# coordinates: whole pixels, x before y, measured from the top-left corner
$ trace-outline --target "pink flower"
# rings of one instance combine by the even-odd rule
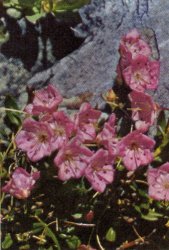
[[[152,98],[150,95],[141,92],[133,91],[129,94],[129,98],[131,102],[132,114],[132,118],[135,122],[135,125],[136,129],[142,132],[146,132],[150,126],[154,124],[155,119],[157,115],[157,107]]]
[[[108,151],[106,151],[102,149],[100,149],[91,157],[90,162],[88,166],[85,170],[85,176],[92,186],[93,189],[99,192],[104,192],[106,185],[112,183],[114,178],[114,170],[112,164],[111,164]]]
[[[54,111],[55,111],[58,106],[62,101],[62,97],[59,92],[53,85],[49,84],[48,86],[43,89],[38,90],[34,92],[34,97],[32,103],[33,104],[29,104],[25,107],[25,111],[30,114],[35,115],[40,115],[38,114],[47,112],[50,113]]]
[[[117,69],[118,79],[121,80],[122,80],[123,76],[122,75],[123,70],[129,66],[131,64],[132,60],[136,58],[137,56],[142,55],[148,57],[151,55],[151,49],[147,43],[143,40],[142,40],[138,31],[136,30],[138,29],[133,29],[128,33],[121,39],[120,44],[119,50],[121,57],[118,64]]]
[[[147,57],[140,55],[138,57],[134,59],[128,67],[124,69],[122,73],[125,81],[128,86],[132,89],[138,91],[143,92],[147,89],[151,89],[153,90],[157,88],[158,81],[159,75],[159,70],[160,66],[158,61],[150,61]]]
[[[46,156],[48,156],[52,153],[52,149],[53,149],[51,140],[53,137],[53,132],[49,125],[47,123],[43,122],[39,122],[29,118],[23,122],[23,128],[17,135],[15,141],[18,148],[26,152],[28,157],[31,161],[35,162],[41,159]]]
[[[121,140],[118,145],[118,148],[119,156],[121,156],[124,164],[127,169],[132,171],[137,169],[139,166],[143,166],[149,164],[153,159],[153,155],[152,150],[155,144],[155,141],[147,136],[143,134],[138,131],[133,131],[121,139]]]
[[[88,164],[88,162],[93,153],[86,147],[85,146],[81,144],[81,141],[77,139],[79,138],[74,138],[61,148],[58,153],[54,160],[54,162],[56,166],[59,170],[58,177],[59,179],[65,181],[70,179],[71,178],[80,178],[84,173],[84,171]]]
[[[2,189],[3,192],[8,193],[9,193],[19,199],[25,199],[29,196],[31,191],[34,187],[35,183],[40,177],[40,172],[38,171],[30,174],[24,169],[20,167],[19,167],[17,168],[16,168],[12,175],[11,179],[8,182]]]
[[[149,57],[151,54],[151,49],[149,45],[143,40],[142,40],[140,35],[137,29],[133,29],[128,33],[121,39],[119,51],[120,51],[121,56],[125,56],[126,53],[130,53],[132,59],[136,58],[139,55],[143,55],[147,57]]]
[[[101,132],[97,135],[96,141],[100,144],[104,146],[106,150],[107,149],[110,150],[113,155],[116,155],[117,151],[117,145],[118,139],[116,137],[116,128],[115,124],[116,118],[115,114],[111,114],[109,118],[108,122],[105,123],[103,128]]]
[[[83,103],[80,108],[79,113],[75,115],[75,120],[77,135],[82,141],[94,141],[96,137],[96,131],[95,126],[101,114],[101,111],[100,111],[93,109],[89,103]]]
[[[67,143],[69,138],[70,138],[75,128],[75,124],[70,119],[63,111],[57,111],[50,115],[50,114],[45,115],[41,120],[41,121],[46,122],[49,124],[53,132],[53,136],[51,140],[52,150],[52,151],[60,148],[64,145],[63,144]]]
[[[152,168],[148,170],[147,174],[149,189],[149,196],[154,199],[157,200],[164,200],[169,201],[169,161],[158,168]]]

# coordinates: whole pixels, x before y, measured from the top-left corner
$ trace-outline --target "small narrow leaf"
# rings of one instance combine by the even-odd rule
[[[21,125],[21,121],[20,114],[18,112],[12,111],[7,110],[6,113],[7,117],[11,123],[18,126]],[[18,106],[15,100],[12,96],[8,95],[7,95],[5,99],[4,105],[5,103],[5,108],[9,109],[18,110],[19,110]]]
[[[2,243],[2,249],[10,249],[11,245],[12,247],[13,241],[11,237],[10,233],[9,233],[7,234],[6,235],[4,241]]]
[[[77,219],[77,220],[82,218],[82,214],[81,213],[77,213],[75,214],[74,214],[71,216],[75,219]]]
[[[106,234],[105,239],[106,237],[106,240],[110,242],[114,242],[116,239],[116,234],[115,230],[111,227],[110,227]]]
[[[165,112],[162,110],[159,115],[157,121],[157,125],[158,129],[157,134],[158,136],[162,134],[162,131],[166,131],[165,130],[167,124],[166,121]]]

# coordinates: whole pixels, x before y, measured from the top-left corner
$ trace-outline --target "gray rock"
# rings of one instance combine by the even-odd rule
[[[93,99],[94,103],[103,104],[100,97],[101,93],[112,87],[116,75],[115,70],[119,58],[118,49],[120,37],[134,27],[141,29],[146,28],[151,29],[155,34],[153,38],[157,43],[160,54],[161,68],[160,85],[157,91],[154,92],[155,99],[165,106],[169,105],[169,92],[168,75],[169,61],[168,57],[169,51],[169,29],[166,28],[169,27],[169,1],[165,0],[134,0],[93,0],[91,4],[81,9],[80,14],[82,18],[82,24],[74,31],[80,36],[86,36],[84,44],[76,51],[61,60],[49,69],[43,72],[36,74],[29,82],[29,86],[39,88],[45,85],[49,82],[56,85],[64,96],[69,97],[85,92],[92,92],[94,95]]]
[[[7,94],[10,94],[15,97],[17,101],[21,108],[22,108],[25,103],[26,105],[27,99],[26,88],[26,84],[28,80],[33,75],[26,70],[25,70],[22,63],[17,59],[8,59],[0,53],[0,73],[1,77],[0,84],[0,106],[3,106],[4,99]]]

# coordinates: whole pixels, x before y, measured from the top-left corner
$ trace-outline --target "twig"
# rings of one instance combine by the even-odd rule
[[[93,195],[92,199],[93,199],[98,195],[101,193],[97,192]]]
[[[142,239],[144,240],[146,238],[144,237],[141,238],[143,239],[138,238],[138,239],[128,242],[123,243],[120,247],[115,250],[124,250],[135,246],[142,242]]]
[[[96,238],[97,242],[100,249],[101,250],[105,250],[105,247],[104,249],[102,245],[101,244],[100,239],[97,233]]]
[[[69,221],[64,221],[65,224],[70,225],[81,227],[94,227],[97,225],[93,224],[79,223],[77,223]]]
[[[32,237],[36,239],[45,243],[46,243],[46,240],[37,236],[33,235]]]
[[[145,181],[141,180],[136,180],[135,179],[136,183],[139,183],[147,185],[149,184]]]
[[[140,235],[134,226],[132,226],[133,229],[137,237],[139,237],[139,238],[143,243],[144,241],[144,240],[142,236],[140,236]]]
[[[46,225],[49,226],[55,224],[56,224],[56,232],[59,231],[58,221],[57,217],[56,220],[51,222],[48,224]]]
[[[28,114],[28,113],[21,110],[12,109],[10,108],[0,107],[0,112],[1,110],[4,111],[8,111],[20,113],[24,114]]]

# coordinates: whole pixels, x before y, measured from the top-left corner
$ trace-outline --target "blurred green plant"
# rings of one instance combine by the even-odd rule
[[[87,4],[91,1],[89,0],[28,0],[4,0],[3,2],[3,6],[7,9],[7,13],[13,17],[17,19],[21,17],[22,16],[26,16],[26,18],[30,21],[34,23],[40,18],[46,14],[44,13],[53,13],[56,15],[61,12],[73,11],[73,12],[77,10],[86,4]]]

